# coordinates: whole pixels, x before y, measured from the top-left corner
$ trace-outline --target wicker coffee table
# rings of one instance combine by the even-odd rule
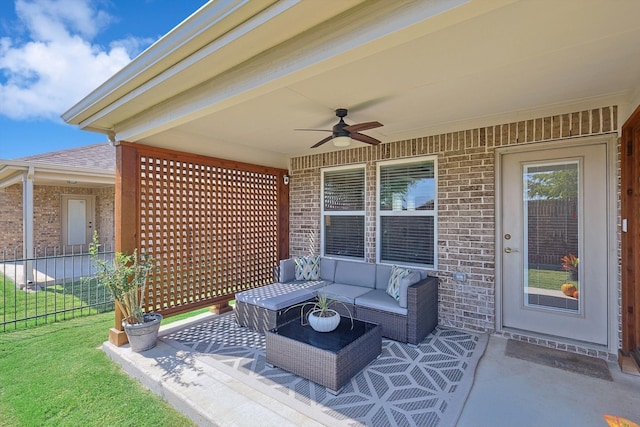
[[[332,332],[324,333],[316,332],[308,325],[302,325],[299,319],[286,323],[279,327],[266,332],[266,363],[278,367],[323,386],[331,393],[338,394],[347,382],[367,365],[381,354],[382,341],[381,336],[381,325],[355,320],[352,330],[349,318],[342,318],[339,327]]]

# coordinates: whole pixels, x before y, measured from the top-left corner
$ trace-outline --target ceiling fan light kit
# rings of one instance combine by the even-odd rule
[[[329,141],[333,141],[333,145],[340,148],[349,146],[352,140],[363,142],[372,145],[376,145],[380,144],[380,141],[374,138],[364,134],[361,134],[360,131],[371,129],[383,126],[382,124],[376,121],[372,122],[368,122],[349,125],[344,121],[344,117],[346,117],[348,110],[343,108],[335,109],[336,116],[340,118],[339,122],[333,126],[332,130],[322,129],[297,129],[295,130],[308,131],[315,131],[332,132],[332,135],[321,140],[310,148],[315,148]]]
[[[332,140],[334,146],[336,147],[340,147],[340,148],[349,146],[351,142],[351,138],[348,136],[337,136],[339,137],[334,137]]]

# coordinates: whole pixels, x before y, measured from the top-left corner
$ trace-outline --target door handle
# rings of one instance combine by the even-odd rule
[[[519,252],[519,250],[517,249],[513,249],[509,247],[506,247],[504,250],[505,253]]]

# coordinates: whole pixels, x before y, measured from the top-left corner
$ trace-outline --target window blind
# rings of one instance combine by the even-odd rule
[[[364,169],[361,168],[352,170],[326,171],[324,177],[324,211],[359,211],[364,210]]]
[[[364,239],[365,181],[364,168],[360,167],[352,169],[326,170],[323,175],[323,255],[328,256],[334,256],[364,259]]]
[[[403,162],[395,161],[379,165],[379,207],[378,211],[379,241],[379,262],[406,264],[415,264],[427,267],[434,267],[436,259],[436,213],[435,209],[436,197],[436,173],[434,160],[419,160],[421,161]]]
[[[381,259],[384,261],[405,264],[415,264],[434,265],[434,217],[417,217],[383,216],[381,223]]]

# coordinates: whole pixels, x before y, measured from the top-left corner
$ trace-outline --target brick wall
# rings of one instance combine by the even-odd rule
[[[23,204],[22,193],[22,184],[18,184],[0,189],[0,231],[0,258],[3,251],[8,251],[11,256],[15,250],[20,255],[22,255],[23,246],[22,245],[23,226],[22,219],[22,208]]]
[[[375,262],[375,213],[376,163],[381,160],[405,158],[427,155],[436,155],[438,159],[438,275],[440,279],[439,323],[446,326],[482,331],[496,330],[495,295],[495,200],[494,196],[495,168],[495,149],[499,147],[582,136],[612,133],[617,131],[617,106],[552,116],[535,118],[528,120],[413,139],[293,158],[290,164],[290,252],[292,256],[308,253],[308,233],[313,230],[319,237],[320,199],[320,168],[355,163],[366,163],[366,241],[365,260]],[[451,278],[454,271],[461,271],[467,274],[466,283],[457,283]]]
[[[42,254],[45,250],[50,251],[61,246],[61,198],[62,194],[91,195],[96,195],[96,226],[100,236],[100,240],[113,246],[114,238],[114,202],[115,198],[114,187],[104,188],[92,188],[53,186],[36,186],[34,188],[34,247],[37,254]],[[10,254],[17,253],[20,257],[23,251],[22,192],[22,184],[17,184],[0,190],[0,240],[0,251],[6,251]]]
[[[296,172],[295,179],[290,179],[290,196],[295,195],[295,202],[292,198],[290,205],[290,255],[305,255],[309,253],[310,247],[310,236],[318,236],[312,245],[314,253],[320,253],[319,241],[320,231],[320,175],[317,170],[313,170],[309,169]],[[292,226],[295,224],[295,232]]]
[[[92,193],[95,197],[96,203],[95,209],[96,213],[96,221],[95,226],[99,236],[100,242],[106,246],[103,248],[107,250],[115,248],[115,188],[113,187],[94,189]]]

